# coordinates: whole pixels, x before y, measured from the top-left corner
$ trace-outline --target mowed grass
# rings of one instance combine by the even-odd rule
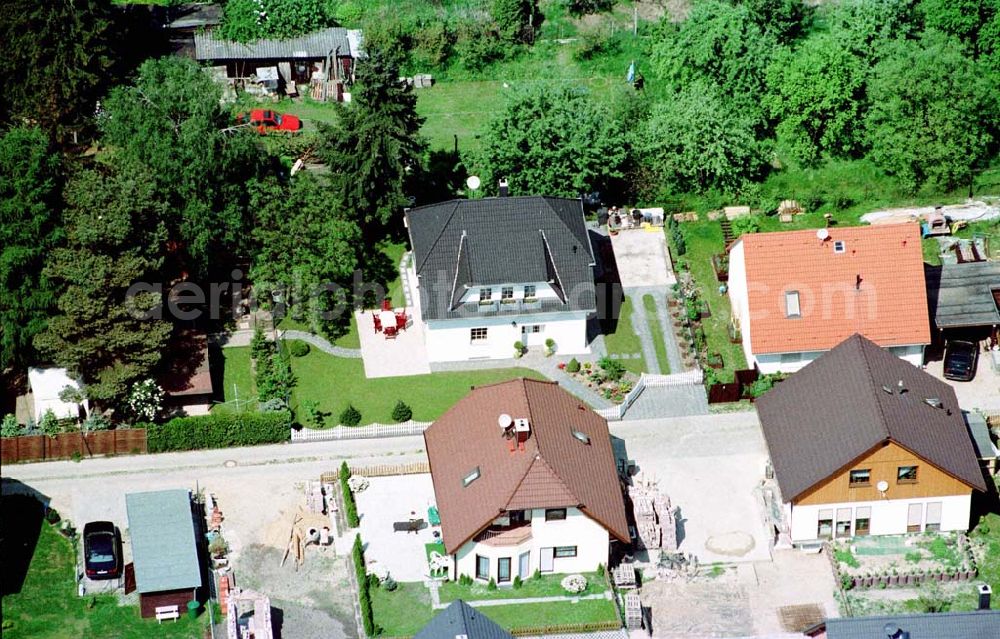
[[[510,599],[557,596],[570,596],[560,584],[566,575],[562,574],[547,574],[525,579],[520,588],[498,588],[490,591],[485,584],[478,582],[468,585],[462,585],[454,581],[449,581],[441,584],[440,597],[442,602],[449,602],[459,598],[466,601],[484,599]],[[604,577],[594,572],[581,574],[587,579],[587,588],[581,595],[588,595],[604,593],[607,589]]]
[[[392,423],[391,414],[397,401],[401,400],[411,407],[415,421],[433,421],[469,392],[471,386],[478,386],[523,377],[545,379],[541,374],[531,370],[519,368],[437,373],[417,376],[371,379],[365,378],[362,360],[334,357],[313,348],[307,356],[290,360],[298,383],[293,392],[293,406],[299,406],[306,400],[318,401],[320,410],[328,414],[325,425],[333,427],[344,409],[351,404],[362,413],[362,424],[375,422]]]
[[[192,620],[183,615],[177,621],[158,625],[155,619],[141,619],[137,606],[119,606],[115,595],[103,595],[78,598],[75,577],[76,552],[72,542],[60,535],[52,526],[43,522],[40,535],[22,588],[19,593],[4,596],[2,600],[4,626],[3,639],[58,639],[79,637],[99,639],[147,639],[152,636],[165,639],[184,638],[197,639],[204,636],[207,614]],[[6,511],[5,517],[14,515]]]
[[[225,404],[215,406],[215,410],[225,410],[234,411],[238,409],[236,400],[239,399],[239,409],[243,408],[246,401],[253,400],[251,406],[256,409],[256,390],[251,365],[250,351],[249,347],[229,347],[221,349],[224,363],[223,382],[223,395]]]
[[[567,624],[613,622],[619,619],[613,601],[603,599],[588,600],[504,605],[482,607],[477,609],[507,630],[528,629]],[[378,588],[371,590],[375,624],[382,628],[382,635],[391,637],[412,636],[422,629],[433,616],[428,589],[421,583],[407,582],[398,584],[397,590],[391,592]],[[520,591],[510,591],[516,593],[524,591],[528,587],[529,579]]]
[[[641,343],[632,326],[631,316],[634,311],[631,298],[624,297],[620,306],[618,319],[613,333],[606,333],[604,337],[606,349],[609,354],[629,355],[628,358],[619,359],[626,369],[638,374],[646,371],[645,361],[642,355]],[[637,353],[641,356],[634,359],[630,356]]]
[[[647,319],[651,332],[658,365],[660,370],[660,374],[670,374],[670,369],[663,332],[663,327],[660,322],[657,312],[656,301],[650,293],[643,296],[643,304]]]

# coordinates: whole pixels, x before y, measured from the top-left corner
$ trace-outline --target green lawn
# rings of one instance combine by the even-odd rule
[[[570,602],[553,602],[480,607],[480,611],[508,630],[521,629],[567,624],[608,622],[618,620],[617,611],[613,602],[605,599]],[[382,630],[383,635],[391,637],[413,636],[433,617],[428,589],[420,583],[409,583],[399,583],[397,589],[391,592],[378,588],[371,591],[375,622]]]
[[[650,293],[643,296],[643,303],[648,323],[650,327],[660,373],[665,375],[670,373],[669,361],[667,355],[666,346],[663,335],[663,328],[658,317],[656,305],[656,301]]]
[[[329,414],[327,425],[332,426],[350,402],[362,413],[362,424],[374,422],[391,423],[391,412],[398,399],[412,406],[414,420],[427,421],[436,419],[468,392],[471,386],[488,384],[518,377],[545,379],[540,373],[527,369],[499,369],[437,373],[419,376],[371,379],[365,378],[362,360],[333,357],[313,348],[306,357],[292,359],[292,367],[298,381],[293,393],[293,406],[307,399],[318,401],[320,410]]]
[[[215,406],[215,410],[223,410],[234,411],[244,407],[246,401],[255,399],[256,391],[251,366],[250,347],[228,347],[221,349],[223,355],[225,368],[223,374],[223,392],[225,404]],[[235,403],[238,397],[240,406]]]
[[[42,522],[41,533],[21,592],[4,596],[2,600],[4,626],[3,639],[58,639],[76,637],[111,639],[185,638],[196,639],[204,636],[207,620],[204,614],[194,621],[183,615],[178,621],[158,625],[156,619],[140,619],[138,608],[133,606],[123,607],[118,605],[116,596],[108,595],[78,598],[75,577],[75,551],[72,543],[47,524]]]
[[[631,298],[625,296],[619,309],[619,315],[614,333],[605,334],[605,345],[608,353],[614,353],[622,355],[630,355],[638,353],[641,357],[637,358],[631,357],[619,360],[627,370],[638,374],[646,371],[645,361],[642,355],[641,343],[632,326],[631,317],[633,310]]]
[[[478,582],[468,586],[452,581],[442,584],[440,591],[441,602],[448,602],[458,599],[468,600],[491,599],[511,599],[533,597],[568,596],[567,592],[561,587],[561,580],[567,575],[559,574],[546,574],[537,578],[532,577],[524,581],[522,587],[518,589],[510,588],[498,588],[492,591],[488,589],[486,585]],[[584,573],[589,585],[583,595],[588,595],[602,593],[607,590],[605,578],[597,573]]]

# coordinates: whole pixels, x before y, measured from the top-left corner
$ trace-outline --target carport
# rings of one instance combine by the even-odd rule
[[[934,311],[935,323],[940,331],[949,333],[963,331],[984,335],[989,334],[993,344],[997,341],[1000,324],[1000,262],[981,261],[956,264],[946,264],[941,267],[939,280],[935,282],[933,277],[929,278],[929,296]]]

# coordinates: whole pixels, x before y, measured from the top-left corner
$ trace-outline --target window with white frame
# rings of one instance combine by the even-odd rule
[[[479,298],[480,302],[489,302],[492,298],[492,288],[486,287],[480,289],[479,294]]]
[[[787,291],[785,295],[786,317],[793,318],[801,317],[800,301],[799,292],[797,291]]]
[[[501,290],[501,300],[512,300],[514,296],[514,286],[504,286]]]
[[[524,299],[532,299],[536,297],[536,285],[525,285],[523,295]]]
[[[484,327],[480,328],[474,328],[470,329],[470,341],[475,343],[476,342],[482,342],[487,340],[488,329]]]

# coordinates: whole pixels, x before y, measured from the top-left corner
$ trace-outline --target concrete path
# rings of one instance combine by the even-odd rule
[[[647,386],[624,414],[623,419],[628,420],[643,420],[670,417],[705,415],[709,414],[706,391],[702,384],[682,384],[669,386]]]
[[[645,363],[645,370],[652,374],[666,374],[668,371],[661,371],[657,357],[653,339],[653,329],[649,324],[645,309],[643,305],[642,294],[635,292],[635,289],[626,289],[625,294],[631,299],[633,311],[630,318],[633,331],[639,339]]]
[[[667,293],[665,287],[655,286],[625,288],[624,293],[631,298],[633,307],[632,320],[633,326],[643,346],[643,353],[647,360],[647,370],[651,373],[667,373],[667,371],[660,371],[653,344],[652,335],[653,328],[650,324],[644,304],[643,297],[648,294],[653,296],[655,303],[660,332],[663,336],[670,373],[679,373],[685,371],[679,348],[673,333],[666,308],[667,302]]]
[[[346,348],[334,345],[324,338],[314,334],[302,331],[294,330],[279,330],[279,336],[285,339],[303,341],[320,350],[331,355],[344,358],[352,358],[356,359],[361,358],[361,350]]]

